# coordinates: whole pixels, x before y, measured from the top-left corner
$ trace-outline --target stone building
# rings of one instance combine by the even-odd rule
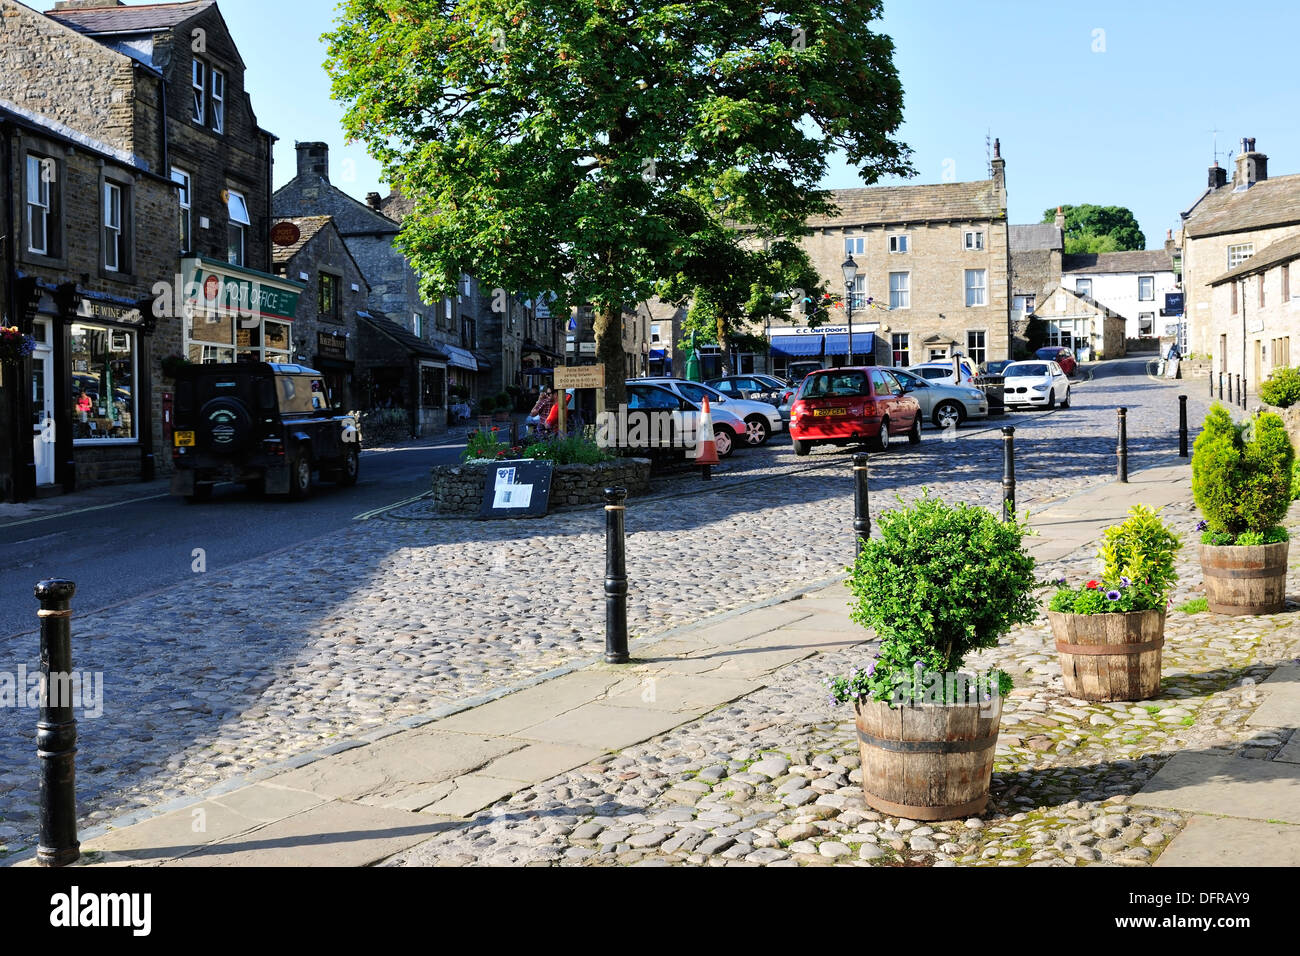
[[[1243,139],[1234,163],[1234,173],[1230,184],[1225,170],[1216,163],[1209,168],[1208,186],[1181,218],[1182,275],[1189,351],[1212,356],[1214,372],[1248,373],[1254,368],[1242,345],[1241,316],[1215,308],[1226,301],[1215,293],[1215,281],[1264,249],[1300,233],[1300,175],[1268,176],[1268,157],[1256,149],[1255,139]]]
[[[813,233],[801,240],[816,269],[833,290],[845,289],[841,266],[850,255],[858,267],[853,296],[853,334],[856,354],[860,335],[879,335],[897,365],[944,359],[959,351],[976,362],[1011,356],[1009,228],[1006,213],[1005,163],[995,142],[991,179],[980,181],[833,190],[838,214],[808,220]],[[827,340],[826,363],[842,364],[848,359],[848,336]],[[779,337],[791,337],[800,324],[796,319],[787,327],[772,326],[773,353],[780,365]],[[837,309],[829,325],[847,327],[847,314]]]
[[[1239,375],[1257,395],[1258,386],[1275,368],[1292,366],[1290,346],[1293,337],[1300,343],[1300,233],[1276,241],[1262,248],[1234,268],[1210,280],[1211,310],[1218,339],[1210,344],[1216,360],[1211,374]]]
[[[1125,317],[1085,294],[1058,285],[1035,308],[1034,315],[1045,323],[1047,335],[1046,345],[1067,347],[1080,356],[1080,361],[1121,357],[1125,355]]]
[[[1179,291],[1169,251],[1161,249],[1091,254],[1076,254],[1063,256],[1061,284],[1093,299],[1124,318],[1126,338],[1157,348],[1165,323],[1160,319],[1165,310],[1165,295]]]
[[[272,231],[272,259],[276,274],[304,285],[293,324],[293,361],[321,371],[332,405],[355,410],[370,397],[357,392],[358,313],[367,309],[369,286],[330,217],[321,216],[279,220]]]
[[[1058,207],[1056,222],[1048,223],[1009,226],[1009,246],[1011,266],[1011,319],[1013,323],[1024,323],[1033,312],[1036,305],[1061,283],[1064,248],[1064,214]]]

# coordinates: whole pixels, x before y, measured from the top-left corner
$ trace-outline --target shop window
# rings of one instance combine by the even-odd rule
[[[133,441],[137,439],[136,422],[137,410],[135,332],[101,326],[73,324],[71,328],[71,365],[73,424],[74,439],[79,443],[94,442]]]
[[[440,408],[444,406],[444,397],[446,390],[445,380],[446,376],[444,368],[422,365],[420,370],[421,378],[421,406],[432,408]]]

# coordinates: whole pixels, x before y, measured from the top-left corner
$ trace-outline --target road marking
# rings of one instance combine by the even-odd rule
[[[429,496],[432,492],[426,492],[390,504],[385,506],[355,515],[353,519],[358,521],[367,520],[404,505],[413,503]]]
[[[63,511],[53,514],[24,519],[0,525],[0,528],[7,528],[74,515],[117,507],[124,505],[170,497],[170,493],[164,493],[156,495],[149,496],[68,511]]]

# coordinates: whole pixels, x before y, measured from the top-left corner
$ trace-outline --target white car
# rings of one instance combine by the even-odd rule
[[[1004,404],[1008,406],[1040,405],[1050,409],[1059,403],[1062,409],[1070,405],[1070,380],[1056,361],[1030,360],[1013,362],[1004,368]]]
[[[888,369],[903,387],[905,391],[920,403],[923,416],[927,418],[938,428],[945,429],[959,425],[968,418],[980,418],[987,417],[989,410],[987,397],[981,389],[968,385],[957,386],[929,380],[913,372],[899,368]]]
[[[973,366],[967,361],[963,359],[961,363],[962,374],[959,378],[955,371],[951,360],[917,364],[908,367],[908,371],[918,375],[936,384],[944,384],[960,386],[970,386],[974,384],[975,372]]]
[[[781,431],[784,426],[780,412],[777,407],[769,403],[730,397],[710,386],[682,379],[662,377],[630,379],[629,383],[642,383],[659,385],[698,405],[707,397],[712,408],[719,408],[744,422],[743,439],[748,446],[757,446],[765,444],[773,433]]]

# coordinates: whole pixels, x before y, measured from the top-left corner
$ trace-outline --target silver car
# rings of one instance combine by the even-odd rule
[[[743,439],[748,446],[757,446],[765,444],[773,433],[783,431],[784,425],[780,411],[772,403],[730,397],[710,386],[687,380],[663,377],[632,379],[627,381],[659,385],[698,405],[707,396],[712,409],[720,406],[722,412],[743,421]]]
[[[971,385],[951,385],[940,381],[928,380],[917,373],[900,368],[889,368],[905,391],[920,403],[923,416],[927,418],[938,428],[945,429],[957,426],[968,418],[980,418],[989,416],[989,406],[987,397],[983,391]]]

